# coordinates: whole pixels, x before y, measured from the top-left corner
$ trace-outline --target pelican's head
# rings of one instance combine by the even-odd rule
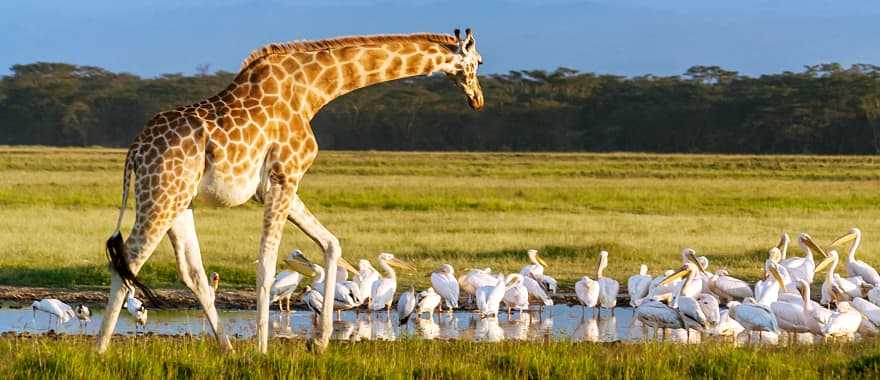
[[[799,241],[804,250],[815,251],[820,253],[823,257],[828,257],[828,254],[813,240],[811,236],[806,233],[801,233],[799,236]]]
[[[211,272],[210,279],[211,285],[214,291],[218,289],[220,281],[220,277],[219,273],[215,272]]]
[[[647,265],[643,264],[640,265],[639,273],[640,275],[645,276],[648,274],[648,269]]]
[[[839,256],[837,250],[831,250],[827,255],[827,257],[820,262],[820,263],[816,265],[814,269],[814,273],[820,272],[824,270],[828,267],[832,265],[836,266],[839,260]]]
[[[538,255],[538,251],[534,249],[528,249],[527,254],[529,259],[533,264],[540,265],[544,267],[548,266],[546,262]]]
[[[378,259],[381,262],[385,262],[390,265],[403,269],[414,271],[417,269],[413,265],[395,258],[393,254],[384,252],[379,254]]]
[[[836,247],[844,244],[854,240],[861,237],[861,232],[859,228],[853,227],[844,235],[840,237],[830,244],[831,247]]]
[[[781,260],[781,250],[777,247],[772,247],[768,252],[768,257],[770,261],[777,263]]]
[[[699,272],[705,274],[705,269],[708,265],[708,259],[705,259],[705,257],[697,257],[695,251],[689,248],[684,250],[682,254],[685,260],[685,265],[692,264],[691,269]],[[704,262],[701,260],[703,258]]]
[[[375,270],[371,263],[367,260],[362,258],[359,262],[359,270],[363,271],[370,270]]]
[[[435,273],[440,273],[447,274],[451,276],[455,275],[454,274],[454,268],[449,264],[442,264],[436,271],[435,269]]]
[[[768,260],[767,265],[765,265],[765,272],[774,278],[777,282],[781,289],[785,289],[785,285],[784,280],[779,270],[779,265],[772,261]]]

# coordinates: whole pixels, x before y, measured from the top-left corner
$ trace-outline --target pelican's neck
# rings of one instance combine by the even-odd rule
[[[811,313],[813,309],[812,305],[810,301],[810,291],[809,286],[810,285],[806,286],[804,292],[802,293],[803,303],[804,303],[803,308],[806,314],[807,313]]]
[[[839,258],[835,256],[833,258],[831,263],[826,274],[826,281],[831,284],[833,284],[834,277],[833,276],[835,272],[839,262]]]
[[[318,284],[323,283],[325,280],[325,272],[323,268],[323,267],[316,265],[313,269],[316,273],[315,277],[312,282],[314,287]]]
[[[788,240],[783,240],[783,244],[781,249],[780,250],[780,261],[786,259],[787,255],[787,252],[790,241]]]
[[[850,264],[856,261],[855,255],[856,251],[860,244],[861,235],[860,233],[856,233],[855,235],[855,239],[850,249],[848,255],[847,260]]]
[[[388,274],[388,278],[393,279],[391,280],[396,280],[396,273],[392,267],[384,260],[380,260],[380,267]]]
[[[607,266],[607,259],[605,256],[601,256],[603,257],[600,257],[600,261],[597,270],[597,280],[603,278],[603,272],[604,270]]]
[[[799,239],[799,243],[801,247],[804,252],[804,257],[807,261],[811,263],[815,263],[812,251],[811,250],[803,241]]]
[[[681,297],[685,288],[695,275],[693,271],[690,271],[687,275],[678,288],[674,297],[671,304],[671,307],[676,308],[678,307],[677,303],[680,296]]]

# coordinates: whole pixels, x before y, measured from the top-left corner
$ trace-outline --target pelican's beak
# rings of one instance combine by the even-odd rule
[[[776,267],[777,266],[771,266],[769,269],[770,274],[773,276],[778,283],[780,287],[780,289],[785,289],[784,279],[783,278],[780,273]]]
[[[834,257],[827,257],[821,261],[814,269],[814,273],[818,273],[825,269],[827,267],[834,261]]]
[[[776,247],[777,248],[781,251],[790,240],[789,236],[787,233],[783,233],[781,237],[779,242]]]
[[[285,258],[285,263],[292,269],[297,272],[304,273],[308,273],[312,271],[312,267],[313,263],[308,260],[308,259],[301,255],[297,255],[290,258]]]
[[[822,256],[827,257],[828,257],[828,255],[825,251],[825,250],[818,246],[815,242],[809,235],[805,234],[802,235],[802,240],[807,247],[814,251],[815,251],[819,252]]]
[[[548,267],[548,264],[540,257],[536,255],[536,261],[544,267]]]
[[[659,285],[666,285],[686,276],[690,273],[690,269],[686,266],[682,266],[678,271],[668,276],[661,281]]]
[[[693,251],[688,251],[690,252],[686,253],[686,257],[689,261],[695,265],[702,274],[706,273],[703,267],[700,263],[697,257]]]
[[[358,269],[356,268],[343,257],[340,257],[338,261],[338,265],[344,268],[348,271],[352,273],[358,273]]]
[[[391,265],[404,269],[412,271],[414,271],[417,269],[412,264],[405,262],[396,258],[392,258],[388,263]]]
[[[831,243],[830,247],[836,247],[842,245],[851,241],[855,239],[856,238],[856,234],[851,232],[840,237],[833,242]]]

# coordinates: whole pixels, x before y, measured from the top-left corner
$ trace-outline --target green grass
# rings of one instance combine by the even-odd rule
[[[669,155],[643,154],[560,154],[321,152],[299,191],[303,199],[323,223],[341,239],[344,255],[352,261],[389,251],[417,265],[418,273],[401,273],[402,284],[427,285],[426,273],[445,261],[459,269],[488,266],[501,271],[519,270],[526,262],[524,253],[527,248],[541,249],[550,265],[546,270],[569,288],[581,275],[594,273],[598,250],[610,251],[608,274],[623,281],[645,262],[653,274],[677,265],[680,249],[690,246],[710,258],[712,268],[727,267],[735,275],[750,279],[757,278],[766,250],[777,241],[779,233],[807,231],[826,244],[852,226],[860,226],[865,234],[860,258],[880,265],[880,249],[875,243],[880,235],[880,157]],[[105,286],[108,281],[103,245],[115,223],[120,195],[124,150],[112,149],[0,148],[0,285],[83,287]],[[228,210],[197,202],[196,223],[206,267],[221,273],[227,287],[253,287],[262,210],[255,203]],[[170,247],[166,240],[150,260],[141,275],[148,284],[159,287],[180,287]],[[321,256],[315,245],[292,225],[285,230],[281,256],[298,247],[314,260]],[[125,234],[133,218],[132,204],[128,205]]]
[[[0,338],[0,372],[7,378],[87,378],[91,379],[146,378],[344,378],[518,378],[541,379],[598,378],[649,378],[653,379],[694,378],[754,379],[769,378],[877,378],[880,374],[880,342],[873,340],[844,344],[827,344],[786,347],[754,347],[738,348],[728,344],[680,345],[654,343],[642,344],[604,344],[557,342],[526,342],[480,343],[457,341],[418,341],[336,343],[322,356],[309,353],[302,341],[271,341],[268,355],[256,355],[252,341],[238,342],[236,354],[222,355],[212,341],[188,338],[117,338],[105,356],[99,356],[92,350],[92,339],[80,337],[58,338]]]

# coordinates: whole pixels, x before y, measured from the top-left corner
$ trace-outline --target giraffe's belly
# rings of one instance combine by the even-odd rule
[[[251,199],[260,187],[261,183],[266,183],[266,174],[263,166],[263,162],[259,162],[238,175],[214,166],[207,167],[199,185],[198,197],[216,205],[231,207],[240,205]]]

